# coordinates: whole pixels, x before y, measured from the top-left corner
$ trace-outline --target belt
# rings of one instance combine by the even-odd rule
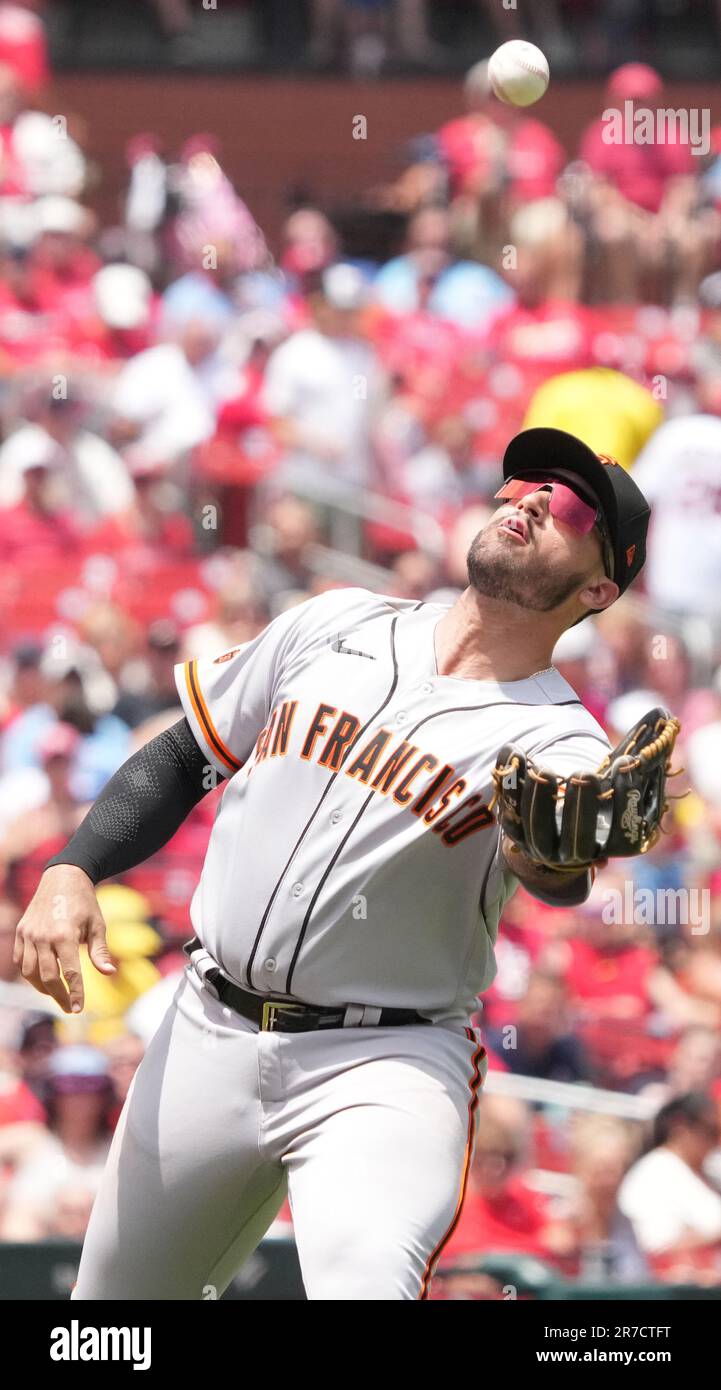
[[[390,1008],[370,1008],[358,1005],[339,1007],[317,1006],[255,994],[242,988],[229,979],[215,962],[196,936],[182,946],[199,978],[214,996],[245,1018],[258,1025],[260,1031],[294,1033],[352,1026],[397,1026],[411,1024],[425,1024],[430,1022],[414,1010]]]

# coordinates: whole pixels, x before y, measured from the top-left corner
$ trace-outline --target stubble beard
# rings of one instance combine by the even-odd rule
[[[565,602],[582,586],[587,576],[579,572],[563,577],[549,575],[537,569],[531,573],[530,568],[518,563],[518,558],[511,553],[510,548],[490,547],[487,536],[483,530],[474,539],[466,556],[469,582],[474,591],[483,596],[511,603],[531,611],[548,612]]]

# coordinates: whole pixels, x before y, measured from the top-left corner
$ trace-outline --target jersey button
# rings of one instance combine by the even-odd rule
[[[342,814],[339,810],[335,810],[330,816],[330,824],[335,825],[339,823],[342,818]]]
[[[292,886],[292,894],[294,897],[298,897],[302,894],[304,886],[302,883],[298,882]]]
[[[397,724],[401,725],[407,722],[408,716],[405,711],[399,711],[396,716],[396,720]]]
[[[270,957],[265,960],[264,965],[265,970],[272,974],[276,969],[277,963],[276,958]]]
[[[420,688],[422,693],[426,695],[429,695],[433,693],[433,686],[429,683],[423,683]]]

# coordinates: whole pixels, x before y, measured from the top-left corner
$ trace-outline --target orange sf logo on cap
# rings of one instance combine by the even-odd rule
[[[636,549],[636,545],[634,543],[626,549],[626,560],[628,567],[632,564]]]
[[[620,466],[617,459],[606,454],[600,454],[596,455],[604,465],[611,466]]]

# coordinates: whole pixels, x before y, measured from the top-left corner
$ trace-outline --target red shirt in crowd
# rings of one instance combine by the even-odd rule
[[[0,64],[9,67],[27,90],[34,91],[48,81],[49,74],[46,36],[42,20],[26,8],[10,3],[1,3],[0,8]]]
[[[588,127],[582,138],[579,154],[596,174],[604,177],[617,188],[624,198],[651,212],[657,212],[663,200],[667,181],[673,177],[695,173],[695,161],[688,144],[666,138],[647,144],[622,140],[610,144],[604,135],[610,127],[600,118]]]
[[[547,1198],[531,1190],[520,1177],[510,1179],[501,1192],[493,1197],[471,1190],[466,1195],[460,1220],[443,1253],[442,1264],[452,1263],[456,1257],[476,1253],[483,1254],[495,1251],[520,1251],[548,1260],[549,1254],[544,1238],[544,1232],[551,1220]]]
[[[584,1002],[587,1012],[600,1016],[615,1014],[619,1017],[629,1018],[646,1016],[651,1006],[647,986],[649,976],[657,965],[657,959],[653,951],[643,946],[631,946],[617,950],[599,948],[586,941],[575,938],[566,943],[571,958],[564,975],[566,983],[573,998]]]
[[[75,553],[79,541],[80,533],[72,514],[64,511],[47,515],[32,509],[23,501],[14,506],[0,510],[0,536],[2,543],[2,563],[13,563],[27,573],[44,564],[62,560]]]
[[[507,133],[488,117],[467,115],[447,123],[438,131],[437,140],[448,170],[452,196],[466,192],[473,193],[489,179],[495,165],[502,165],[503,173],[510,178],[512,198],[522,201],[553,196],[556,181],[566,162],[566,156],[562,146],[547,126],[533,118],[523,118]]]
[[[533,308],[520,305],[513,306],[499,314],[492,325],[489,336],[489,346],[495,358],[500,362],[543,370],[543,375],[587,367],[592,363],[592,318],[587,308],[569,301],[548,299]]]

